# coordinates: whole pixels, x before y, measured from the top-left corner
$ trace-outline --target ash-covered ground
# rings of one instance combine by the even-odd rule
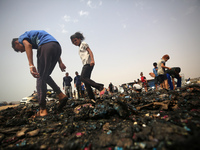
[[[48,116],[44,117],[31,118],[38,110],[39,108],[37,104],[26,106],[20,105],[14,108],[10,108],[0,111],[0,148],[4,150],[10,149],[13,150],[24,149],[31,150],[29,149],[66,150],[128,150],[134,149],[165,150],[178,150],[199,149],[200,145],[200,86],[196,84],[187,86],[175,91],[169,91],[163,90],[137,94],[129,92],[124,92],[123,94],[105,95],[102,99],[98,99],[94,106],[91,105],[90,100],[69,100],[61,113],[57,111],[58,103],[52,102],[47,104]]]

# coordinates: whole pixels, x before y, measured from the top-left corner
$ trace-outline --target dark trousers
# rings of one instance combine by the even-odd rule
[[[81,85],[76,85],[77,92],[78,94],[78,98],[81,98]]]
[[[50,42],[39,46],[37,53],[37,66],[38,72],[40,76],[41,77],[37,78],[37,87],[38,99],[41,110],[46,108],[46,101],[47,83],[58,95],[61,91],[60,89],[51,77],[50,75],[59,59],[61,54],[61,48],[59,44],[55,42]]]
[[[100,91],[102,90],[103,86],[103,84],[101,84],[97,83],[90,79],[92,71],[94,66],[90,66],[90,64],[87,64],[83,66],[80,79],[81,79],[81,80],[85,85],[88,95],[90,99],[95,99],[95,97],[93,91],[91,87],[93,87],[99,90]]]

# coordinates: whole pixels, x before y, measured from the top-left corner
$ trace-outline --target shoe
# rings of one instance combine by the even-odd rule
[[[99,91],[102,91],[104,89],[104,85],[103,84],[99,84],[100,86]]]
[[[58,110],[61,110],[66,104],[68,99],[69,98],[65,97],[64,98],[60,100],[60,103],[58,107]]]

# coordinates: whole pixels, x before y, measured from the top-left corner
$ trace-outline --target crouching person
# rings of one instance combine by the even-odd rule
[[[179,73],[181,72],[181,69],[178,67],[175,67],[171,68],[171,70],[166,70],[167,80],[168,78],[168,83],[170,87],[170,90],[174,90],[175,88],[175,83],[174,78],[178,79],[177,80],[177,87],[181,87],[181,77]]]
[[[35,115],[38,116],[45,116],[49,113],[47,113],[46,105],[46,101],[47,83],[58,95],[60,103],[59,108],[60,110],[66,104],[67,98],[65,94],[63,94],[58,86],[50,76],[57,62],[58,62],[60,67],[61,71],[65,71],[66,66],[63,63],[60,57],[61,55],[61,47],[57,40],[52,36],[45,31],[41,30],[32,30],[26,32],[17,38],[13,38],[12,45],[13,49],[17,52],[22,52],[20,53],[26,52],[29,64],[30,69],[30,73],[31,73],[33,77],[37,78],[37,87],[38,99],[40,107],[40,111]],[[34,65],[33,60],[33,53],[32,49],[37,49],[37,70]]]

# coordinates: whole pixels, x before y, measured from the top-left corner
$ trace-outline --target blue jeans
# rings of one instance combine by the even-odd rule
[[[172,83],[170,74],[167,73],[166,76],[167,74],[168,83],[170,87],[170,90],[173,90],[173,84]],[[176,77],[177,81],[177,87],[181,87],[181,78],[180,77]]]

